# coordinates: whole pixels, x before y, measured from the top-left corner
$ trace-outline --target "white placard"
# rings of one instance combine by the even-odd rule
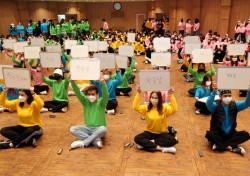
[[[118,51],[119,55],[123,56],[127,56],[132,57],[134,54],[134,47],[132,46],[120,45],[118,50],[120,51]]]
[[[16,41],[16,39],[4,39],[3,43],[3,47],[7,49],[13,49],[13,43],[17,42]]]
[[[100,60],[97,58],[85,58],[83,59],[77,58],[71,60],[70,64],[71,80],[99,80],[100,78]]]
[[[160,53],[155,52],[151,53],[151,65],[162,66],[168,66],[166,65],[170,66],[171,64],[171,53],[167,52],[168,53]]]
[[[196,49],[192,51],[193,58],[192,61],[194,63],[212,63],[213,61],[213,50],[211,49]]]
[[[142,91],[165,91],[169,90],[171,86],[170,85],[170,71],[168,70],[140,70],[139,73],[139,81],[140,87]]]
[[[131,43],[135,41],[135,33],[128,33],[127,36],[127,41]]]
[[[97,52],[98,50],[98,42],[96,41],[84,41],[84,45],[87,45],[88,47],[89,52]]]
[[[217,86],[219,90],[226,89],[234,89],[243,90],[247,90],[249,89],[250,81],[250,67],[217,67],[217,73],[216,71],[217,77]]]
[[[184,42],[187,44],[201,43],[200,40],[199,36],[187,36],[185,37],[184,38]]]
[[[73,46],[77,45],[77,40],[65,40],[64,46],[65,44],[65,49],[71,49],[71,46]]]
[[[125,56],[116,55],[116,61],[118,68],[127,68],[128,66],[128,58],[129,57]]]
[[[30,39],[31,43],[31,46],[38,46],[43,47],[46,45],[44,44],[45,42],[43,38],[32,38]]]
[[[154,38],[153,42],[155,50],[157,51],[155,52],[161,52],[168,51],[170,48],[170,38],[162,37],[160,38]]]
[[[28,47],[24,47],[24,58],[27,59],[36,59],[40,58],[40,50],[41,52],[40,46],[26,46]]]
[[[245,44],[230,44],[228,45],[227,46],[228,54],[229,56],[244,55],[245,53]]]
[[[192,51],[195,49],[201,49],[201,44],[200,43],[188,44],[190,43],[186,44],[186,42],[184,48],[185,54],[192,54]]]
[[[0,78],[2,81],[3,77],[3,72],[2,68],[5,67],[9,68],[13,68],[13,65],[1,64],[0,65]]]
[[[100,59],[101,69],[114,69],[115,67],[115,62],[116,62],[115,58],[115,54],[111,53],[94,53],[93,57],[96,58]]]
[[[205,103],[206,103],[206,102],[208,98],[209,97],[204,97],[197,100],[200,102]],[[219,100],[220,99],[219,95],[215,95],[214,101],[215,100]]]
[[[74,45],[76,46],[72,46],[71,49],[71,57],[74,58],[87,58],[89,55],[88,46],[86,45]]]
[[[50,46],[46,46],[46,51],[49,52],[59,52],[61,55],[62,52],[61,45],[48,45]]]
[[[40,57],[42,65],[45,68],[60,68],[61,66],[61,54],[58,52],[40,52]]]
[[[247,61],[248,65],[246,66],[250,66],[250,52],[247,53],[248,56]]]
[[[3,68],[3,73],[5,86],[8,88],[29,89],[27,90],[29,90],[31,86],[30,75],[30,73],[29,69],[19,68]]]
[[[98,51],[107,51],[108,49],[108,43],[105,41],[98,41]]]
[[[13,43],[14,54],[15,53],[23,53],[24,51],[24,47],[28,46],[28,42],[15,42],[17,43]]]

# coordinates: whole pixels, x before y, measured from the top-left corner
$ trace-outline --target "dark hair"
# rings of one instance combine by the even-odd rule
[[[151,98],[153,93],[156,93],[157,95],[158,99],[157,110],[160,115],[164,114],[163,113],[162,97],[162,96],[161,92],[157,91],[157,93],[156,91],[152,91],[149,98],[148,111],[147,109],[148,113],[153,107],[153,105],[150,101]]]
[[[202,82],[202,85],[206,87],[206,83],[209,79],[209,77],[212,83],[212,77],[209,75],[205,75]],[[212,92],[213,91],[212,84],[210,86],[210,91]]]
[[[26,101],[28,102],[26,103],[30,105],[34,100],[34,99],[30,91],[31,90],[23,89],[22,89],[18,92],[24,92],[28,97]],[[24,102],[20,102],[19,105],[21,108],[24,106]]]
[[[206,68],[204,63],[199,63],[198,66],[198,74],[199,72],[200,67],[204,67],[205,72],[203,73],[206,73],[206,69],[205,71]]]
[[[179,21],[183,22],[183,18]]]
[[[199,23],[199,19],[195,19],[195,23]]]
[[[187,19],[186,23],[187,21],[187,24],[190,20],[191,19]]]
[[[235,62],[232,60],[233,56],[230,56],[231,64],[231,66],[235,66],[233,65],[238,66],[238,63],[240,60],[239,56],[237,56],[237,61]]]
[[[98,88],[98,87],[94,85],[90,85],[92,86],[89,86],[86,90],[87,95],[89,91],[91,91],[95,90],[97,94],[99,93]]]
[[[112,75],[112,71],[108,69],[104,69],[106,70],[103,70],[103,74],[108,73],[110,75]]]

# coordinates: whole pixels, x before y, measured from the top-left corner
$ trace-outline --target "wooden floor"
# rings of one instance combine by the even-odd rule
[[[49,118],[50,113],[43,113],[42,117],[44,124],[44,134],[38,142],[37,148],[28,147],[4,150],[0,150],[0,175],[37,176],[82,176],[86,175],[101,176],[153,176],[176,175],[218,175],[247,176],[250,172],[250,141],[241,145],[247,150],[246,156],[225,152],[221,153],[212,151],[210,146],[204,136],[206,131],[209,127],[210,117],[206,118],[202,115],[195,115],[194,99],[190,97],[187,92],[193,85],[193,83],[187,83],[184,79],[183,74],[180,70],[180,66],[176,62],[176,54],[173,55],[171,70],[171,79],[172,85],[175,89],[175,94],[180,111],[168,118],[169,125],[174,126],[178,133],[179,144],[176,145],[177,153],[171,154],[158,152],[152,153],[138,150],[135,145],[131,148],[124,149],[124,144],[129,142],[132,143],[135,135],[145,130],[145,121],[141,120],[140,115],[132,109],[132,104],[136,91],[136,85],[138,82],[138,75],[134,85],[130,85],[133,89],[130,97],[118,97],[119,106],[117,115],[107,115],[107,122],[108,132],[105,141],[104,147],[100,149],[93,147],[69,151],[70,145],[76,138],[71,135],[69,131],[70,127],[74,125],[81,125],[83,122],[83,109],[76,97],[70,97],[69,109],[67,113],[57,113],[55,118]],[[238,130],[245,130],[250,131],[250,108],[238,114]],[[17,124],[17,117],[16,113],[5,113],[0,113],[0,128]],[[142,63],[143,57],[137,57],[138,69],[150,69],[150,66]],[[0,63],[12,63],[1,52],[0,57]],[[45,100],[51,99],[51,91],[48,96],[40,95]],[[233,92],[233,98],[238,99],[243,99],[238,97],[238,92]],[[199,157],[198,150],[202,150],[205,157]],[[61,147],[63,150],[62,154],[58,156],[57,152]]]

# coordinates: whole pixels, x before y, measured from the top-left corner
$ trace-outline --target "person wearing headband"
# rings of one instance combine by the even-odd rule
[[[213,144],[212,150],[225,151],[225,150],[244,155],[246,153],[243,147],[239,147],[238,145],[250,139],[249,133],[245,131],[236,131],[237,123],[237,113],[246,109],[250,106],[250,85],[249,87],[247,96],[246,100],[240,101],[236,101],[232,100],[231,90],[220,90],[220,100],[214,101],[217,89],[217,84],[214,82],[212,86],[213,90],[208,98],[206,103],[207,107],[212,114],[212,117],[210,123],[210,130],[207,132],[205,137]]]

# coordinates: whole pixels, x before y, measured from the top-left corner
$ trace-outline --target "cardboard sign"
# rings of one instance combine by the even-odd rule
[[[16,41],[16,39],[4,39],[3,42],[3,47],[7,49],[13,49],[13,43],[17,42]]]
[[[227,44],[228,55],[231,56],[244,55],[245,53],[245,44],[229,44],[228,46]]]
[[[87,45],[88,47],[88,51],[91,52],[97,52],[98,50],[98,42],[96,41],[84,41],[84,45]]]
[[[13,68],[13,65],[1,64],[0,65],[0,78],[2,81],[3,77],[3,69],[1,69],[5,67],[9,68]]]
[[[212,63],[213,61],[213,50],[211,49],[196,49],[192,51],[193,58],[192,61],[194,63]]]
[[[195,49],[201,49],[201,44],[200,43],[188,44],[185,43],[184,50],[185,50],[185,54],[192,54],[192,51]]]
[[[139,81],[140,87],[142,91],[165,91],[169,90],[171,86],[170,85],[170,71],[168,70],[140,70],[139,73]]]
[[[201,43],[200,40],[199,36],[187,36],[183,38],[185,39],[184,40],[185,44],[192,44],[197,43]]]
[[[125,56],[116,55],[116,61],[118,68],[127,68],[128,66],[128,58],[129,57]]]
[[[100,59],[101,69],[114,69],[115,67],[116,62],[115,58],[115,54],[111,53],[94,53],[93,57],[96,58]]]
[[[86,45],[74,45],[76,46],[72,46],[71,49],[71,54],[72,58],[87,58],[89,55],[88,46]]]
[[[32,38],[30,39],[31,43],[31,46],[38,46],[43,47],[46,45],[44,44],[45,42],[43,38]]]
[[[70,63],[71,80],[99,80],[100,78],[100,60],[97,58],[86,58],[82,59],[78,58],[74,58],[76,59],[72,59]]]
[[[119,55],[123,56],[127,56],[132,57],[134,54],[134,47],[132,46],[120,45],[118,50],[120,51],[118,51]]]
[[[127,41],[131,43],[133,43],[135,40],[135,33],[128,33],[127,36]]]
[[[57,52],[62,53],[61,45],[48,45],[50,46],[46,46],[46,51],[49,52]]]
[[[15,53],[23,53],[24,51],[24,47],[28,46],[28,42],[15,42],[17,43],[13,43],[14,54]]]
[[[171,53],[167,52],[168,53],[159,53],[155,52],[151,54],[152,61],[151,59],[151,65],[162,66],[168,66],[166,65],[170,66],[171,64]]]
[[[58,51],[57,53],[55,52],[40,52],[40,57],[42,65],[45,68],[60,68],[61,66],[61,55]]]
[[[30,73],[29,69],[19,68],[3,68],[3,74],[5,86],[8,88],[29,89],[27,90],[29,90],[31,86],[30,77]]]
[[[36,59],[40,58],[40,50],[41,52],[40,46],[26,46],[28,47],[24,47],[24,58],[27,59]]]
[[[77,40],[65,40],[64,46],[65,44],[65,49],[71,49],[71,47],[77,45]]]
[[[153,42],[155,50],[157,51],[155,52],[161,52],[168,51],[170,48],[170,38],[162,37],[160,38],[154,38]]]
[[[250,67],[217,67],[217,73],[216,71],[217,77],[217,86],[219,90],[225,89],[229,89],[231,90],[236,89],[243,90],[247,90],[249,89],[250,81]]]

